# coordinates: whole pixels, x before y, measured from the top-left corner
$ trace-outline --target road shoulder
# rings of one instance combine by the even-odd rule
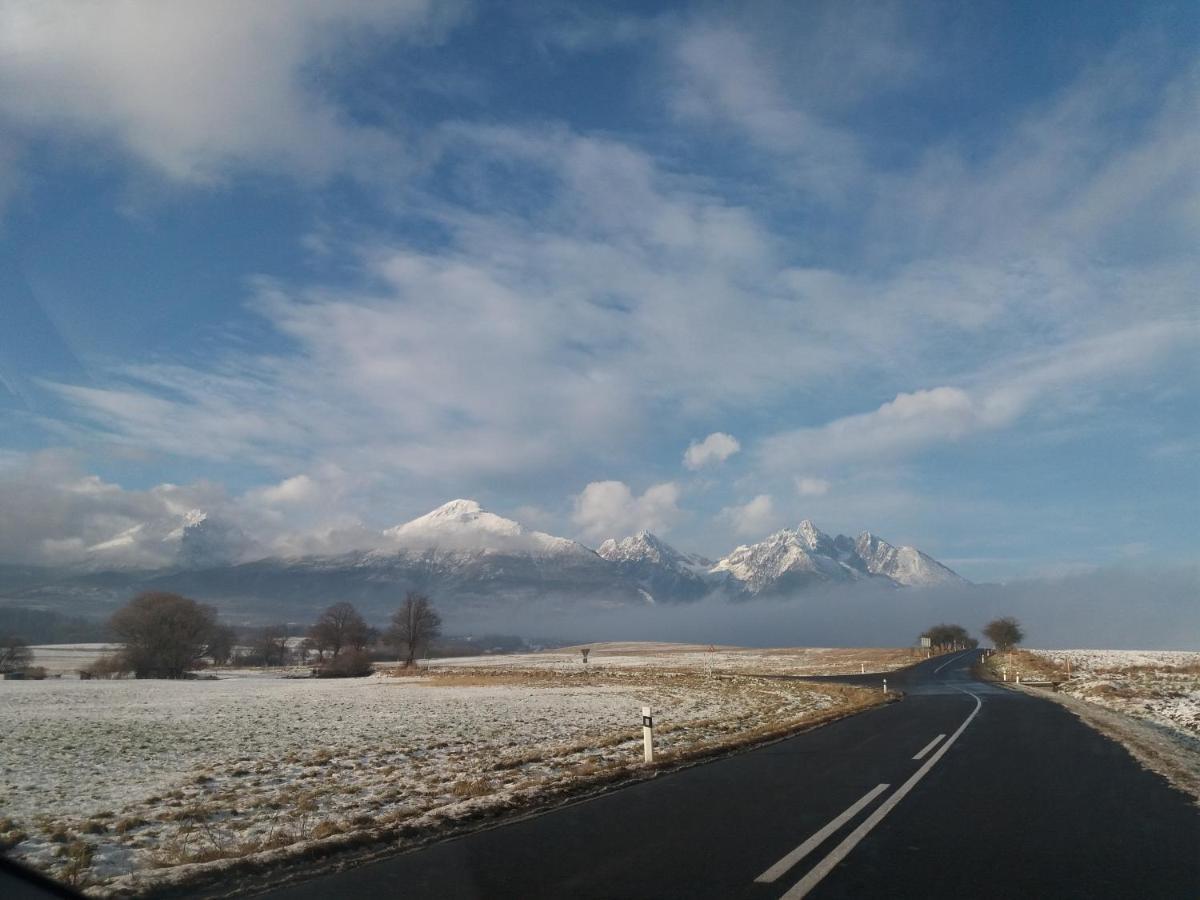
[[[1163,727],[1076,698],[1022,685],[1005,685],[1011,689],[1064,706],[1090,727],[1123,745],[1142,766],[1164,777],[1171,785],[1188,795],[1200,807],[1200,743]]]

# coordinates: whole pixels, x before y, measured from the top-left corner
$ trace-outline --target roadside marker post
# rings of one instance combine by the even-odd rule
[[[653,736],[653,719],[650,706],[643,706],[642,711],[643,737],[644,745],[644,761],[647,763],[652,763],[654,759]]]
[[[883,680],[883,693],[886,694],[888,693],[887,680],[885,677]]]

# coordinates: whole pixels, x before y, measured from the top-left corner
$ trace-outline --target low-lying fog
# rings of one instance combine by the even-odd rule
[[[687,605],[591,610],[585,613],[497,611],[496,616],[473,615],[469,621],[447,620],[454,631],[516,633],[583,641],[646,640],[762,646],[903,646],[913,644],[924,627],[944,621],[961,624],[977,637],[985,623],[999,616],[1015,616],[1025,628],[1027,645],[1045,648],[1200,649],[1200,568],[1161,571],[1106,570],[1060,578],[937,590],[897,589],[871,584],[812,589],[791,597],[731,603],[715,599]]]

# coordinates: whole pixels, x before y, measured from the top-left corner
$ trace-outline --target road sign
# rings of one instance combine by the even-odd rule
[[[921,640],[921,648],[931,648],[932,644],[931,638],[927,636],[922,636],[920,640]]]

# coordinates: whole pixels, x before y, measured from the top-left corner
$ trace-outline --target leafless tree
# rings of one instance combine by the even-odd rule
[[[286,664],[289,654],[287,630],[284,625],[270,625],[259,629],[252,644],[252,657],[260,665],[269,667]]]
[[[139,678],[178,678],[197,665],[199,659],[207,653],[218,625],[215,609],[174,593],[146,592],[135,597],[112,616],[110,623],[115,635],[125,645],[122,654],[126,666]]]
[[[0,672],[18,671],[26,667],[32,660],[32,654],[25,639],[16,635],[2,635],[0,639]]]
[[[430,599],[425,594],[409,591],[399,609],[391,616],[391,626],[386,636],[387,642],[396,647],[399,653],[404,655],[406,667],[413,667],[420,651],[428,647],[429,642],[440,634],[441,620]]]
[[[375,637],[375,632],[368,625],[352,604],[347,602],[340,602],[326,609],[317,622],[309,631],[309,636],[322,658],[327,650],[334,658],[345,649],[363,650]]]
[[[229,663],[232,657],[236,638],[235,630],[229,625],[220,624],[215,627],[209,645],[208,654],[216,665],[225,665]]]

